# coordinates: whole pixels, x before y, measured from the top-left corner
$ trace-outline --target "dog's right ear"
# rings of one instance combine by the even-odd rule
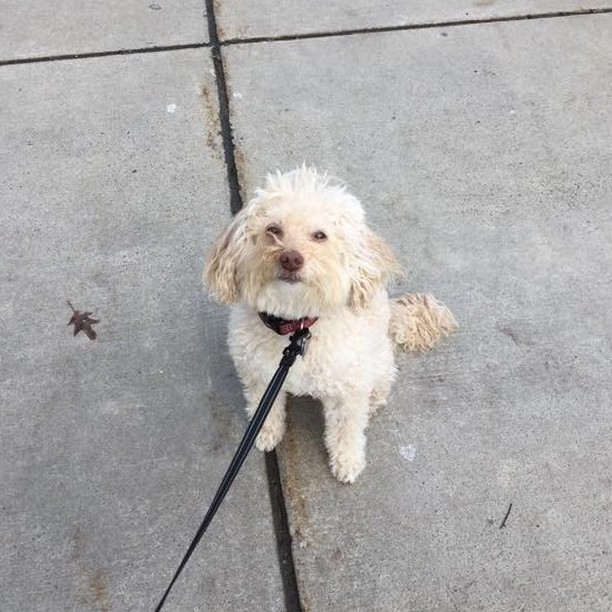
[[[244,210],[237,214],[226,230],[218,238],[213,245],[208,257],[203,276],[203,282],[208,287],[211,294],[217,301],[226,304],[236,303],[240,296],[240,289],[239,268],[246,251],[247,244],[246,227],[246,214]]]

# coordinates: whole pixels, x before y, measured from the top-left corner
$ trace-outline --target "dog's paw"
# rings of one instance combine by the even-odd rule
[[[271,452],[280,442],[284,433],[284,428],[277,428],[263,425],[264,426],[258,435],[255,444],[258,449],[263,452]]]
[[[330,460],[330,467],[333,474],[340,482],[348,484],[354,483],[358,475],[362,472],[366,465],[366,461],[364,456],[347,455],[342,454]]]

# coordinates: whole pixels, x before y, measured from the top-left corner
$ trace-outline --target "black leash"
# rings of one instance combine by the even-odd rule
[[[283,351],[283,355],[278,368],[264,393],[239,445],[208,510],[190,545],[163,596],[154,611],[160,612],[172,588],[211,522],[248,454],[283,384],[290,369],[298,355],[304,355],[310,334],[308,328],[304,327],[295,332],[290,338],[290,343]]]

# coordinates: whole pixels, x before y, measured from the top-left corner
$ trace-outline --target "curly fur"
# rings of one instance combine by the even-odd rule
[[[269,175],[264,185],[212,246],[203,277],[214,299],[233,306],[230,317],[229,348],[246,393],[247,413],[251,417],[288,341],[261,324],[258,311],[289,319],[318,316],[306,356],[295,363],[256,441],[259,450],[270,451],[281,441],[285,428],[286,393],[314,396],[324,404],[325,440],[332,472],[342,482],[353,482],[365,466],[365,432],[369,415],[384,404],[396,374],[393,349],[414,350],[428,349],[457,326],[450,311],[430,296],[410,295],[390,301],[385,286],[401,269],[387,243],[366,226],[364,211],[358,200],[339,183],[305,166],[290,173]],[[280,258],[285,253],[299,253],[304,264],[288,279]]]
[[[439,302],[432,295],[416,294],[410,294],[391,300],[391,318],[389,328],[389,333],[396,347],[404,351],[421,351],[429,349],[456,328],[457,324],[454,317],[448,308]]]

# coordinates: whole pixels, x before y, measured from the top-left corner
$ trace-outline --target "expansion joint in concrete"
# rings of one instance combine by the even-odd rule
[[[282,581],[286,612],[302,612],[292,551],[292,544],[276,451],[265,454],[265,460],[273,525],[275,534],[280,574]],[[233,215],[239,212],[243,205],[237,168],[230,113],[227,85],[214,8],[214,0],[206,0],[206,4],[211,51],[215,74],[218,96],[220,125],[224,151],[230,195],[230,209]]]
[[[12,65],[39,63],[107,57],[131,55],[164,52],[205,48],[211,46],[207,43],[190,43],[188,44],[166,45],[116,50],[67,54],[61,54],[45,56],[4,60],[0,60],[0,67]]]
[[[206,0],[206,8],[212,59],[214,67],[218,95],[219,111],[219,117],[228,182],[230,193],[230,207],[232,214],[236,214],[243,206],[238,176],[232,127],[230,118],[229,99],[223,60],[218,33],[213,0]]]
[[[276,450],[265,454],[266,469],[269,487],[269,494],[271,503],[273,524],[275,533],[280,571],[283,585],[286,612],[302,612],[302,610],[292,550],[292,538],[290,533],[285,501],[280,474]]]
[[[282,42],[370,34],[440,28],[448,28],[462,26],[471,26],[487,24],[568,17],[612,13],[612,8],[600,8],[596,9],[579,9],[571,11],[561,11],[508,16],[485,17],[479,18],[428,22],[412,24],[381,26],[342,30],[335,30],[271,36],[257,36],[245,38],[229,38],[220,42],[220,46],[229,46],[247,44]]]
[[[219,40],[215,17],[212,11],[212,0],[206,0],[209,27],[210,42],[164,45],[126,49],[20,58],[0,60],[0,67],[12,65],[106,57],[205,48],[211,47],[218,81],[226,82],[224,75],[220,77],[219,72],[223,65],[221,51],[222,47],[248,44],[282,42],[392,32],[464,26],[472,26],[497,23],[514,22],[612,13],[612,8],[597,8],[506,16],[487,17],[470,19],[426,22],[422,23],[339,30],[265,36],[242,37]],[[237,212],[241,207],[237,200],[232,200],[232,212]],[[237,187],[237,172],[234,178]],[[226,96],[228,90],[222,88]],[[236,166],[234,161],[233,169],[235,172]],[[228,164],[228,171],[232,166]]]

